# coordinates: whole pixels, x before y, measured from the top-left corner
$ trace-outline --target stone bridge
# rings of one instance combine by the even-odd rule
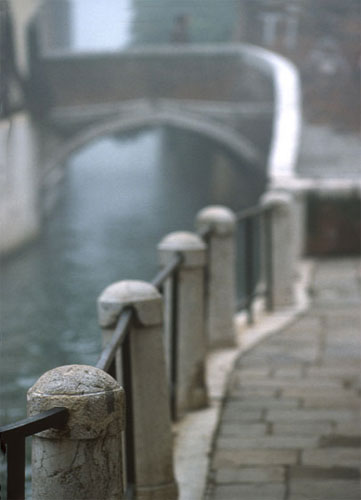
[[[12,219],[9,227],[10,241],[2,244],[5,251],[21,241],[25,234],[35,233],[40,226],[41,214],[56,191],[66,160],[71,153],[102,136],[123,133],[161,125],[191,132],[208,138],[233,157],[240,168],[253,175],[259,175],[271,179],[277,176],[292,177],[297,152],[300,123],[299,106],[299,85],[297,73],[293,66],[281,57],[259,48],[238,44],[218,45],[149,46],[116,53],[73,54],[54,52],[43,56],[34,64],[35,92],[40,103],[45,89],[49,104],[45,118],[19,121],[20,135],[24,135],[26,160],[16,144],[6,139],[8,172],[18,169],[18,178],[24,179],[19,192],[6,190],[0,211],[4,214],[11,212]],[[26,228],[30,216],[32,229]]]
[[[281,73],[285,83],[291,78],[294,88],[297,84],[293,71],[284,60],[254,46],[220,45],[150,47],[134,49],[119,53],[83,54],[53,54],[44,58],[42,62],[44,74],[51,94],[51,106],[47,121],[47,127],[56,144],[49,136],[45,143],[43,161],[44,169],[42,177],[46,186],[53,170],[63,162],[70,153],[102,135],[125,132],[161,125],[189,131],[209,138],[234,157],[242,168],[252,169],[254,174],[266,176],[270,173],[268,159],[279,123],[275,107],[279,94],[277,86],[277,76]],[[47,143],[52,147],[47,150]]]

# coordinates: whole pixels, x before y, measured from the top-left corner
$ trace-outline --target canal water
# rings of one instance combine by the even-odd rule
[[[112,282],[123,279],[151,279],[158,269],[156,245],[164,235],[175,230],[193,230],[196,211],[210,204],[224,204],[235,210],[254,205],[264,189],[264,179],[257,177],[206,140],[194,135],[159,129],[152,130],[125,137],[103,137],[75,154],[66,162],[64,179],[57,193],[58,202],[45,221],[39,238],[15,254],[1,261],[0,276],[0,426],[26,416],[26,392],[41,374],[57,366],[74,363],[95,364],[101,349],[101,337],[96,318],[96,299],[103,289]],[[69,26],[60,26],[57,15],[50,15],[45,20],[49,47],[73,51],[119,50],[128,46],[134,38],[147,39],[147,24],[142,21],[142,13],[134,11],[132,0],[107,0],[107,10],[95,0],[71,0],[68,4],[62,3],[62,20],[69,16]],[[167,42],[175,13],[172,9],[159,27]],[[0,483],[4,486],[5,462],[0,452]],[[26,497],[31,498],[29,457],[28,456]],[[158,8],[157,19],[163,17],[163,10]],[[155,37],[161,38],[157,26]]]
[[[95,364],[101,348],[101,339],[96,317],[96,299],[103,289],[112,282],[123,279],[151,279],[157,271],[157,244],[164,235],[175,230],[193,230],[196,211],[209,204],[224,204],[236,210],[255,204],[264,187],[262,180],[254,177],[207,141],[193,135],[156,129],[126,137],[107,137],[100,139],[72,156],[68,162],[64,181],[60,187],[57,204],[45,222],[42,233],[37,240],[2,263],[0,300],[1,314],[1,381],[0,396],[1,424],[25,417],[26,391],[43,372],[60,365],[78,363]]]

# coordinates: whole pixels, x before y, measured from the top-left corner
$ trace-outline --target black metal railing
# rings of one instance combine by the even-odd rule
[[[261,205],[257,205],[243,210],[236,213],[236,218],[238,226],[243,226],[243,264],[242,268],[244,279],[244,292],[238,301],[237,308],[240,311],[245,310],[247,314],[247,320],[250,325],[254,323],[253,303],[256,298],[264,297],[266,302],[266,310],[273,310],[272,283],[272,230],[270,209]],[[262,282],[258,279],[261,274],[261,268],[263,268],[264,274]],[[259,239],[256,244],[256,237]]]
[[[202,228],[198,229],[197,234],[205,241],[207,241],[208,238],[212,230],[212,229],[211,225],[204,225]]]
[[[125,443],[125,479],[126,485],[125,498],[130,499],[134,498],[135,472],[133,413],[133,404],[131,350],[131,335],[129,335],[131,323],[134,318],[134,309],[130,307],[125,307],[120,314],[112,337],[103,350],[95,366],[103,370],[116,379],[121,379],[125,392],[126,406]],[[7,500],[20,500],[25,498],[25,438],[29,436],[50,428],[59,428],[65,424],[69,415],[65,408],[57,408],[0,428],[1,444],[2,450],[7,456]],[[170,280],[171,307],[170,336],[170,408],[173,421],[177,418],[176,409],[177,379],[177,347],[178,343],[177,320],[178,285],[178,270],[183,260],[183,254],[177,253],[167,266],[160,270],[151,282],[162,294],[166,280]],[[121,356],[121,374],[117,374],[116,357],[119,351]]]
[[[179,267],[183,261],[183,256],[181,252],[178,252],[174,257],[169,263],[169,264],[159,271],[155,277],[150,282],[162,293],[162,288],[166,280],[172,276],[172,275],[178,271]]]
[[[69,414],[66,408],[61,407],[59,408],[53,408],[12,424],[0,427],[0,432],[1,450],[7,457],[7,496],[8,500],[21,500],[25,499],[25,456],[26,438],[43,431],[52,428],[60,429],[66,426]]]
[[[169,379],[170,403],[171,417],[174,422],[177,418],[177,409],[176,405],[177,397],[178,365],[177,361],[178,357],[178,299],[179,269],[184,259],[182,252],[177,252],[172,260],[162,269],[156,275],[151,282],[164,296],[164,286],[168,279],[170,285],[168,292],[170,296],[169,306],[169,312],[170,316],[168,324],[170,329],[169,334]]]
[[[243,271],[245,278],[245,293],[238,308],[246,310],[249,323],[253,322],[252,308],[254,299],[261,296],[265,297],[267,309],[271,310],[273,306],[272,291],[272,247],[271,243],[272,235],[271,214],[268,208],[257,206],[236,213],[237,224],[244,226],[244,262]],[[124,386],[126,403],[125,450],[125,498],[132,499],[136,482],[134,441],[133,412],[133,392],[132,387],[133,371],[131,351],[132,345],[131,325],[135,318],[135,312],[131,306],[126,306],[120,313],[111,339],[102,351],[95,367],[103,370],[119,381]],[[50,428],[61,428],[67,423],[68,411],[64,408],[55,408],[11,425],[0,427],[1,449],[7,456],[7,499],[12,500],[24,499],[25,469],[25,438],[29,436]],[[179,251],[170,262],[158,272],[151,282],[163,295],[167,295],[167,305],[168,322],[170,407],[172,419],[177,420],[177,406],[178,352],[178,302],[179,270],[184,258]],[[264,261],[264,283],[259,283],[255,269],[260,266],[261,255],[256,240],[257,232],[259,239],[261,231],[263,237],[261,250]],[[209,224],[198,231],[198,235],[207,243],[213,230]],[[207,283],[207,268],[205,274],[205,283]]]
[[[135,315],[133,307],[126,307],[121,312],[111,339],[102,352],[97,363],[96,367],[105,371],[116,379],[121,381],[125,391],[126,407],[125,438],[125,476],[126,490],[125,494],[127,499],[132,499],[134,495],[134,487],[136,479],[135,474],[133,411],[132,367],[130,326]],[[176,420],[177,364],[177,347],[178,343],[177,320],[178,270],[183,260],[183,254],[177,253],[167,266],[158,272],[151,282],[159,291],[163,294],[165,281],[170,280],[170,293],[172,298],[170,311],[171,315],[170,348],[170,405],[172,420]],[[117,374],[116,357],[119,350],[121,355],[121,373]]]
[[[101,369],[110,374],[113,378],[118,379],[117,375],[116,356],[120,350],[121,356],[121,378],[125,393],[126,406],[125,439],[125,463],[126,499],[132,499],[134,490],[135,480],[134,434],[133,423],[133,402],[132,379],[131,348],[131,337],[129,333],[132,320],[134,317],[134,311],[132,307],[124,308],[119,317],[114,331],[110,341],[103,350],[95,367]]]

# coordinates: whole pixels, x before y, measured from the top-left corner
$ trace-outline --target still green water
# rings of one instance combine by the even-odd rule
[[[157,271],[157,258],[156,245],[164,235],[175,230],[193,230],[196,211],[210,204],[224,204],[236,210],[254,204],[263,190],[263,181],[245,175],[241,165],[237,165],[209,143],[195,136],[155,129],[130,137],[109,137],[100,139],[71,157],[66,168],[65,180],[61,186],[57,205],[46,221],[40,238],[2,263],[0,300],[1,314],[1,368],[0,411],[2,424],[25,417],[26,411],[26,391],[40,375],[56,366],[75,363],[95,364],[101,348],[101,339],[96,317],[96,299],[103,289],[112,282],[123,279],[151,279]]]

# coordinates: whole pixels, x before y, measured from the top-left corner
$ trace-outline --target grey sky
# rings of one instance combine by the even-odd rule
[[[93,50],[116,49],[124,46],[128,43],[130,36],[130,25],[132,16],[131,7],[131,0],[76,0],[72,0],[74,16],[74,48],[77,50]],[[106,2],[107,9],[104,9],[104,1]]]

